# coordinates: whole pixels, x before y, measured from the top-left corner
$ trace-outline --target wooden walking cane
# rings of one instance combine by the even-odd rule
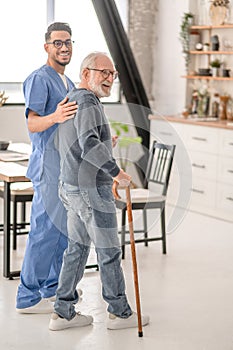
[[[137,266],[136,253],[134,235],[133,222],[132,207],[130,189],[130,185],[126,187],[126,199],[127,211],[129,228],[130,238],[131,251],[133,267],[134,279],[135,294],[136,300],[136,304],[138,320],[138,335],[139,337],[143,337],[142,325],[141,314],[140,299],[139,290],[138,275]],[[113,194],[116,199],[120,199],[120,197],[117,189],[119,185],[117,181],[114,181],[112,189],[113,189]]]

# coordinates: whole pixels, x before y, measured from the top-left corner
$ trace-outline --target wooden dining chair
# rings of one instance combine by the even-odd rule
[[[154,141],[150,153],[145,176],[144,187],[140,188],[131,188],[131,194],[132,210],[142,210],[143,229],[134,229],[134,233],[143,233],[143,238],[135,239],[135,243],[143,243],[148,247],[148,242],[162,240],[162,248],[163,254],[166,254],[166,229],[165,210],[167,193],[171,171],[175,152],[175,145],[167,145]],[[121,199],[116,199],[116,207],[121,210],[121,227],[119,233],[121,236],[122,257],[124,260],[125,254],[125,245],[130,243],[126,238],[126,234],[130,233],[126,229],[126,218],[127,212],[125,190],[122,189],[117,192],[119,192]],[[147,209],[156,209],[160,210],[161,231],[161,235],[153,237],[149,237],[147,223]]]

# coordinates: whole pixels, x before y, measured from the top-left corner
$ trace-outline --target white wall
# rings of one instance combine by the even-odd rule
[[[152,106],[155,112],[163,114],[175,114],[181,112],[185,105],[186,81],[181,77],[185,72],[185,62],[182,56],[182,48],[179,39],[179,35],[181,20],[183,13],[188,11],[189,7],[189,0],[167,0],[165,1],[159,1],[158,8],[158,16],[155,41],[154,61],[155,65],[154,71],[153,88],[155,101]]]
[[[26,122],[24,114],[24,110],[25,110],[24,106],[2,106],[4,107],[0,107],[0,139],[3,140],[9,140],[15,142],[24,142],[26,143],[30,142],[27,131]]]

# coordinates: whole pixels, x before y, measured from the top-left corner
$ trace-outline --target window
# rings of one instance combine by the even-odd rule
[[[31,72],[45,63],[47,56],[43,48],[44,40],[44,36],[47,26],[47,0],[12,0],[1,3],[0,20],[0,27],[1,33],[5,33],[2,37],[2,49],[0,71],[0,91],[5,90],[8,97],[7,103],[24,103],[24,99],[22,91],[22,83]],[[50,14],[49,19],[54,17],[54,21],[61,21],[69,23],[73,31],[72,39],[75,41],[71,63],[66,68],[66,73],[73,81],[77,83],[79,79],[79,69],[81,61],[90,51],[100,51],[109,52],[91,0],[58,0],[54,0],[54,14]],[[123,24],[127,27],[127,0],[115,0],[119,11],[123,19]],[[109,102],[119,101],[119,81],[116,79],[111,96],[102,101]]]
[[[8,103],[23,103],[22,87],[22,83],[27,75],[33,70],[44,63],[46,59],[46,56],[43,50],[44,36],[44,32],[47,25],[46,15],[46,8],[47,4],[46,0],[35,1],[27,0],[13,0],[9,1],[5,1],[1,3],[0,19],[1,45],[0,86],[0,91],[5,90],[8,97],[9,95]]]
[[[43,51],[44,37],[44,33],[47,26],[46,15],[46,0],[37,1],[25,0],[12,0],[10,1],[5,1],[1,3],[0,19],[1,45],[1,55],[0,76],[1,82],[22,82],[30,72],[43,62],[45,62],[46,56]]]

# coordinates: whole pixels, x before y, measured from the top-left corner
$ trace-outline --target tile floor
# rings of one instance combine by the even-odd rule
[[[78,307],[81,311],[91,313],[94,317],[94,325],[78,329],[73,329],[57,332],[48,331],[49,315],[20,315],[15,312],[15,295],[19,279],[9,280],[2,277],[2,253],[0,262],[0,349],[5,350],[15,349],[20,350],[72,350],[117,350],[121,349],[150,350],[233,350],[233,224],[197,214],[189,212],[174,232],[168,234],[168,255],[161,255],[161,242],[152,242],[148,248],[139,243],[136,247],[142,312],[150,315],[151,321],[149,326],[145,327],[143,337],[139,338],[136,329],[110,331],[105,328],[106,314],[106,305],[101,296],[99,273],[94,270],[87,270],[84,277],[79,286],[84,292],[82,300]],[[134,290],[130,246],[126,248],[126,258],[122,263],[126,281],[128,298],[133,308],[135,308]],[[25,237],[20,237],[18,250],[13,256],[15,267],[20,266],[23,255]],[[0,248],[2,252],[3,240],[1,234],[0,239]]]

